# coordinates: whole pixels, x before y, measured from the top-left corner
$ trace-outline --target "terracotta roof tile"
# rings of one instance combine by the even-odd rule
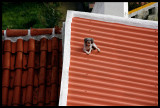
[[[52,50],[52,40],[48,40],[48,52],[51,52]]]
[[[8,92],[8,87],[2,87],[2,106],[6,106],[7,104]]]
[[[14,86],[18,86],[21,87],[22,77],[22,69],[16,69],[14,81]]]
[[[40,67],[46,67],[46,62],[47,54],[46,56],[47,52],[45,51],[41,51],[40,58]]]
[[[26,104],[25,103],[26,95],[26,88],[22,88],[22,105]]]
[[[22,39],[18,39],[17,42],[17,46],[16,44],[17,50],[17,52],[20,52],[18,51],[23,52],[23,40]]]
[[[52,50],[52,66],[56,66],[57,68],[58,64],[58,51],[56,50]]]
[[[51,85],[51,80],[52,70],[51,69],[47,69],[46,76],[46,85],[49,86]]]
[[[23,64],[22,62],[23,66],[23,69],[27,69],[27,65],[28,63],[27,64],[28,56],[29,55],[23,54]]]
[[[6,40],[2,41],[2,64],[3,68],[2,75],[2,101],[3,105],[17,106],[22,105],[29,106],[46,105],[44,106],[53,105],[58,105],[58,96],[57,98],[58,92],[57,94],[55,91],[56,95],[52,93],[52,96],[57,96],[51,98],[51,94],[48,93],[52,92],[53,86],[51,90],[51,81],[52,79],[52,84],[56,84],[57,89],[58,87],[58,82],[59,62],[59,56],[61,53],[60,49],[58,49],[59,43],[60,40],[55,37],[51,39],[42,38],[40,41],[30,39],[27,41],[20,39],[17,40],[17,42],[11,42],[10,40]],[[17,31],[13,30],[14,34],[10,36],[14,37],[13,36]],[[55,99],[57,101],[50,101],[50,99],[54,100]],[[53,41],[55,41],[53,46],[52,43]],[[8,30],[10,33],[11,31]],[[25,99],[28,98],[28,100]],[[53,47],[55,46],[56,48]]]
[[[51,102],[56,101],[58,101],[58,89],[57,91],[58,87],[56,84],[52,84],[51,87],[51,92],[52,90],[51,94],[50,98],[51,96],[50,100]]]
[[[57,67],[52,67],[51,78],[51,84],[56,84],[57,83],[58,85],[58,76]]]
[[[2,87],[9,87],[9,82],[10,74],[10,70],[6,69],[3,70],[2,83]]]
[[[40,50],[42,51],[46,51],[47,49],[47,39],[46,38],[42,38],[40,41],[41,46],[40,44]]]
[[[21,87],[19,86],[15,87],[14,88],[13,99],[13,103],[12,101],[13,105],[20,105],[21,98],[20,100],[21,94]]]
[[[26,103],[25,106],[31,106],[31,103]]]
[[[38,75],[39,77],[39,71],[40,70],[36,69],[34,71],[34,87],[38,87],[38,83],[39,85],[38,81],[39,83]]]
[[[12,53],[16,53],[16,42],[12,42],[11,44],[12,50],[11,51]]]
[[[59,54],[59,67],[62,67],[62,63],[63,59],[62,58],[62,54]]]
[[[51,90],[51,88],[52,87],[48,86],[46,88],[45,101],[45,103],[48,104],[50,103]]]
[[[52,39],[52,50],[57,50],[58,48],[58,38],[54,37]]]
[[[36,39],[35,44],[35,49],[36,47],[35,52],[39,52],[40,50],[40,41],[37,41]]]
[[[38,106],[44,106],[44,104],[45,103],[42,102],[38,103]]]
[[[35,40],[33,39],[29,39],[28,44],[28,51],[35,51]]]
[[[23,56],[23,53],[21,52],[17,52],[16,59],[15,68],[22,68],[23,61],[22,63]]]
[[[61,54],[62,50],[62,39],[59,39],[59,51]]]
[[[59,72],[59,85],[61,85],[61,79],[62,73],[62,69],[60,67]]]
[[[57,102],[50,102],[49,106],[57,106]]]
[[[45,85],[40,85],[39,88],[38,101],[38,103],[41,103],[39,102],[44,103],[45,95]]]
[[[27,79],[28,75],[27,77],[28,71],[29,70],[23,70],[22,77],[22,87],[26,87],[27,83]]]
[[[44,84],[45,84],[45,80],[46,68],[42,67],[41,69],[40,67],[39,80],[39,85]]]
[[[11,70],[13,71],[10,71],[10,88],[13,88],[14,86],[15,73],[15,70]]]
[[[51,28],[38,29],[36,28],[37,29],[34,28],[31,28],[31,36],[35,36],[39,35],[50,34],[51,36],[53,29]]]
[[[13,96],[13,89],[9,89],[8,96],[8,101],[7,106],[12,106]]]
[[[38,69],[39,69],[40,65],[40,54],[39,53],[35,53],[35,60],[34,64],[35,62],[35,67],[33,68]]]
[[[27,86],[33,86],[34,76],[34,69],[32,68],[28,68],[27,79]]]
[[[33,103],[35,106],[38,102],[38,97],[39,91],[38,87],[34,88],[33,89]]]
[[[31,105],[32,102],[33,97],[32,99],[33,96],[33,86],[27,86],[26,91],[26,93],[25,104],[30,103]]]
[[[11,52],[11,41],[9,40],[5,40],[4,45],[4,53],[6,51]]]
[[[9,52],[4,52],[4,58],[3,65],[3,69],[10,69],[10,63],[11,59],[10,61],[11,55],[11,53]]]
[[[16,56],[12,54],[11,57],[10,63],[11,67],[10,69],[13,70],[15,69],[15,58]]]
[[[34,68],[35,62],[34,64],[35,58],[35,52],[29,52],[28,61],[28,68]]]
[[[28,30],[26,29],[20,29],[22,30],[18,29],[7,29],[6,31],[6,35],[9,37],[13,37],[22,36],[26,36],[28,34]]]
[[[47,53],[47,69],[50,69],[52,66],[51,61],[52,63],[51,59],[52,61],[51,57],[52,59],[52,53]]]
[[[24,41],[23,45],[24,43],[23,49],[24,51],[22,52],[27,53],[28,53],[28,41]]]
[[[61,28],[57,26],[55,26],[55,33],[57,34],[61,34]]]

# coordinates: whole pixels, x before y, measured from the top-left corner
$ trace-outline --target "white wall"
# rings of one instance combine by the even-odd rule
[[[109,15],[113,15],[117,16],[124,17],[128,18],[128,2],[96,2],[93,8],[92,13],[97,13]]]

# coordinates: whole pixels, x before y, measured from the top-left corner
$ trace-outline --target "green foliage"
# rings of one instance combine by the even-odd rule
[[[62,13],[57,10],[57,9],[60,4],[57,2],[15,2],[2,2],[2,29],[7,29],[5,28],[14,29],[29,29],[30,27],[37,28],[52,28],[56,25],[57,25],[62,16]]]

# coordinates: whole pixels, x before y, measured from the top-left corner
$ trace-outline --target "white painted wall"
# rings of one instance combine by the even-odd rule
[[[111,15],[123,17],[128,18],[128,2],[96,2],[93,8],[92,13],[98,13],[102,14]]]

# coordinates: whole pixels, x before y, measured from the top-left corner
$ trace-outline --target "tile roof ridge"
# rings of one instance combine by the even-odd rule
[[[40,40],[41,38],[52,39],[54,37],[58,37],[56,38],[62,39],[61,34],[61,28],[60,28],[56,26],[54,27],[56,28],[32,28],[32,27],[29,29],[9,29],[7,28],[6,30],[2,30],[2,40],[10,40],[12,42],[16,42],[18,39],[22,39],[27,41],[32,38],[32,39],[36,40]]]

